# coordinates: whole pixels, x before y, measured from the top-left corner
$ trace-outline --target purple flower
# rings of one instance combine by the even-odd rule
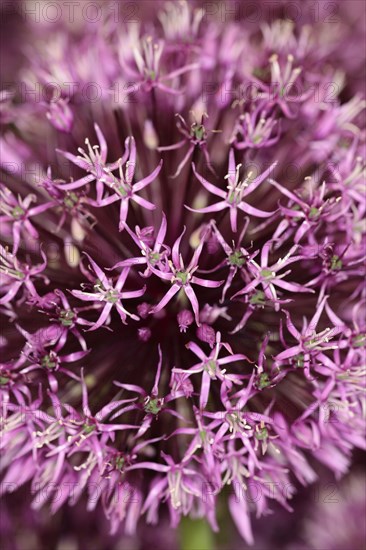
[[[28,295],[32,297],[37,296],[37,292],[33,282],[32,278],[43,277],[41,274],[45,269],[47,264],[47,259],[45,253],[41,250],[41,255],[43,260],[42,264],[34,265],[30,265],[27,263],[20,263],[14,254],[10,253],[0,245],[0,260],[2,265],[0,266],[1,280],[5,293],[0,299],[0,303],[1,305],[10,303],[18,293],[20,289],[24,288],[28,291]]]
[[[248,251],[241,246],[245,234],[249,223],[249,218],[247,218],[240,234],[237,240],[237,245],[234,247],[234,241],[232,247],[227,243],[214,222],[212,225],[215,236],[218,242],[221,246],[227,256],[227,260],[224,260],[213,269],[213,272],[221,268],[225,265],[229,265],[229,273],[223,289],[222,296],[220,302],[224,302],[226,295],[226,293],[231,286],[235,276],[239,271],[246,279],[245,267],[251,256]]]
[[[227,374],[226,368],[222,369],[220,365],[225,365],[229,363],[248,359],[244,354],[233,354],[229,345],[221,342],[221,334],[217,332],[215,346],[208,357],[194,342],[190,342],[185,346],[189,349],[202,361],[186,370],[174,368],[174,372],[189,375],[202,373],[201,389],[200,394],[200,407],[205,408],[208,400],[210,389],[211,380],[219,379],[222,383],[222,387],[231,389],[232,385],[240,383],[240,376],[233,374]],[[222,347],[226,348],[230,355],[222,358],[217,358]]]
[[[183,159],[180,163],[175,173],[172,178],[178,177],[184,167],[189,161],[189,159],[193,154],[197,146],[203,152],[208,168],[213,171],[207,147],[207,131],[203,123],[205,116],[208,117],[207,113],[204,113],[200,122],[194,120],[189,128],[186,122],[181,115],[177,114],[178,121],[177,122],[178,131],[186,138],[173,145],[158,147],[158,151],[170,151],[178,149],[182,147],[187,143],[189,146],[188,150]]]
[[[198,269],[198,263],[204,244],[203,238],[195,251],[188,265],[185,267],[180,249],[181,240],[185,232],[185,228],[181,235],[175,242],[172,248],[171,256],[171,260],[166,260],[167,271],[163,271],[151,266],[153,273],[163,280],[170,282],[172,286],[166,293],[156,306],[155,305],[151,313],[156,313],[166,306],[173,297],[182,289],[190,302],[195,316],[196,324],[200,326],[199,315],[199,304],[195,293],[191,285],[193,284],[209,288],[218,288],[224,281],[215,281],[203,279],[192,274]]]
[[[273,115],[268,115],[265,109],[260,105],[251,112],[252,113],[246,112],[240,115],[233,139],[233,144],[236,150],[253,149],[257,149],[265,147],[270,147],[276,143],[280,137],[280,127],[279,120],[275,119]],[[276,135],[272,134],[277,127]],[[238,105],[242,105],[240,101]]]
[[[160,413],[167,412],[171,415],[184,419],[174,409],[167,407],[168,403],[176,399],[182,395],[178,392],[173,394],[170,392],[164,397],[158,397],[158,387],[161,375],[162,361],[162,355],[160,347],[159,349],[159,361],[153,387],[148,394],[142,387],[132,384],[122,384],[119,382],[115,382],[115,385],[124,389],[125,390],[134,392],[141,396],[142,402],[135,398],[126,400],[129,404],[117,413],[118,416],[124,412],[131,410],[139,410],[143,411],[144,416],[140,427],[135,437],[141,437],[149,429],[154,418],[157,419]]]
[[[25,375],[38,369],[46,371],[48,382],[52,392],[57,393],[58,389],[58,383],[54,373],[60,372],[75,380],[79,381],[79,377],[62,365],[65,363],[72,363],[84,358],[88,353],[87,349],[61,355],[59,354],[65,343],[62,331],[57,325],[50,325],[46,332],[42,331],[38,331],[34,334],[30,334],[19,327],[19,332],[25,337],[27,341],[24,347],[21,358],[17,365],[19,367],[27,362],[27,366],[20,370],[21,375]]]
[[[276,263],[268,267],[269,255],[273,242],[268,242],[263,245],[261,253],[261,263],[259,264],[251,257],[247,264],[247,270],[251,281],[241,290],[234,295],[233,298],[249,293],[255,289],[259,284],[262,286],[264,296],[269,300],[273,302],[276,310],[280,310],[280,305],[277,299],[276,286],[281,289],[284,289],[290,292],[312,292],[312,290],[293,282],[284,281],[283,278],[289,274],[292,270],[288,270],[281,274],[277,272],[292,263],[303,259],[302,255],[292,256],[297,249],[297,245],[291,248],[284,258],[278,259]]]
[[[58,512],[57,525],[77,524],[82,546],[136,546],[148,523],[160,532],[167,522],[175,529],[195,517],[216,533],[231,514],[239,535],[249,544],[266,547],[268,518],[274,507],[274,521],[281,517],[277,504],[287,512],[301,512],[302,500],[291,498],[299,489],[329,476],[342,477],[351,468],[357,449],[365,449],[365,213],[364,188],[365,102],[359,86],[361,74],[354,44],[346,53],[344,37],[351,35],[347,12],[332,35],[322,22],[313,25],[314,9],[305,1],[301,19],[292,22],[282,20],[286,3],[271,10],[271,21],[261,0],[263,23],[257,26],[240,2],[232,3],[224,18],[193,1],[173,3],[159,0],[139,6],[137,24],[116,16],[112,3],[102,4],[100,21],[86,21],[85,13],[72,24],[63,17],[54,24],[23,22],[17,87],[1,92],[1,182],[0,314],[2,318],[0,381],[1,417],[1,492],[10,505],[26,504],[38,520]],[[92,522],[100,536],[83,536]],[[111,538],[102,531],[103,517],[110,523]],[[45,541],[34,528],[32,535],[40,547]],[[257,533],[261,516],[267,529]],[[55,535],[54,546],[66,542]],[[16,547],[25,541],[14,535]]]
[[[96,123],[94,127],[96,133],[99,141],[99,146],[91,146],[90,142],[88,138],[84,141],[87,147],[87,151],[81,148],[77,150],[81,154],[77,156],[66,151],[58,150],[61,155],[81,169],[90,173],[90,175],[84,177],[74,182],[60,186],[63,191],[73,191],[87,185],[89,183],[96,181],[97,196],[99,201],[101,200],[103,192],[103,177],[105,174],[105,170],[109,170],[116,169],[119,165],[118,161],[112,164],[106,164],[107,156],[108,153],[107,144],[103,134]],[[122,161],[122,163],[127,155],[127,149]]]
[[[101,268],[87,255],[89,261],[96,277],[95,279],[91,278],[93,285],[92,291],[87,291],[73,290],[72,294],[79,299],[85,301],[93,301],[98,309],[99,302],[103,304],[102,310],[98,319],[95,323],[90,323],[91,327],[89,330],[95,330],[105,324],[113,307],[116,308],[123,323],[126,323],[127,316],[135,320],[139,319],[137,315],[129,313],[124,307],[121,300],[126,299],[130,299],[139,297],[143,295],[146,287],[139,290],[129,291],[123,291],[124,286],[129,272],[129,268],[123,269],[114,285],[111,279],[107,277]]]
[[[239,172],[241,164],[235,165],[234,151],[230,150],[228,173],[225,177],[228,181],[227,191],[222,190],[209,182],[196,172],[195,166],[193,164],[193,170],[197,178],[208,191],[224,200],[213,205],[198,209],[194,209],[187,206],[188,209],[194,212],[207,213],[218,212],[228,208],[230,212],[230,219],[231,227],[233,232],[237,232],[237,220],[238,210],[256,217],[264,218],[272,216],[274,212],[264,212],[246,203],[243,199],[257,188],[269,175],[273,170],[277,163],[274,163],[258,177],[251,181],[251,173],[241,182]]]
[[[47,113],[47,117],[53,126],[58,130],[62,132],[69,133],[71,130],[73,125],[74,119],[73,113],[68,104],[68,100],[65,100],[61,98],[56,99],[54,98],[49,105],[49,109]]]
[[[269,84],[264,84],[261,80],[255,79],[254,80],[262,91],[259,95],[260,98],[268,100],[270,104],[276,103],[288,118],[292,118],[297,115],[291,111],[288,103],[296,103],[304,101],[310,95],[307,93],[301,93],[296,85],[302,70],[300,67],[293,68],[294,57],[291,53],[287,57],[286,64],[280,62],[277,54],[273,54],[269,60],[270,65],[271,81]]]
[[[159,266],[167,254],[169,249],[164,243],[167,227],[166,217],[164,213],[163,215],[160,227],[157,233],[155,242],[150,242],[152,238],[146,238],[153,233],[154,229],[153,227],[147,227],[141,230],[137,225],[135,229],[135,233],[126,225],[123,226],[130,235],[140,249],[142,257],[129,258],[117,263],[113,268],[121,267],[125,268],[126,267],[138,265],[147,264],[147,268],[142,276],[147,277],[152,273],[151,267]]]
[[[328,327],[322,331],[317,333],[316,329],[327,298],[326,296],[319,305],[315,314],[308,323],[305,319],[301,332],[297,330],[291,320],[289,313],[285,310],[286,318],[286,326],[289,332],[298,343],[281,352],[274,358],[277,363],[281,363],[285,360],[291,359],[293,362],[296,358],[295,366],[303,368],[306,376],[310,377],[310,363],[311,359],[322,359],[324,351],[328,349],[336,349],[340,343],[329,344],[329,340],[341,333],[342,333],[343,326],[338,326]]]
[[[133,180],[136,167],[136,148],[134,138],[131,138],[127,141],[126,148],[129,151],[124,172],[122,166],[124,159],[120,161],[118,166],[119,172],[119,177],[115,177],[111,172],[114,167],[109,167],[105,169],[106,174],[103,180],[114,193],[104,198],[99,197],[96,206],[105,206],[120,200],[120,212],[119,231],[123,229],[127,216],[130,199],[147,210],[155,210],[155,205],[141,196],[136,194],[154,181],[159,173],[162,165],[162,160],[150,175],[133,184]]]
[[[170,515],[173,527],[178,526],[181,514],[186,515],[192,507],[193,503],[201,498],[201,489],[204,478],[196,469],[187,462],[175,463],[170,455],[162,455],[167,464],[159,464],[152,462],[144,462],[130,466],[129,471],[142,468],[165,474],[153,483],[144,505],[145,510],[149,510],[150,522],[156,518],[156,512],[160,502],[168,498]]]
[[[47,202],[44,204],[30,208],[31,203],[36,200],[36,196],[31,194],[22,199],[19,195],[17,199],[8,188],[2,185],[0,191],[1,200],[0,209],[3,213],[0,217],[0,223],[5,224],[10,223],[12,226],[13,250],[13,254],[16,254],[18,250],[21,238],[24,235],[30,236],[33,239],[38,239],[39,235],[36,229],[30,220],[31,217],[36,216],[44,212],[53,206],[53,202]]]
[[[169,94],[178,95],[184,91],[169,87],[164,82],[174,79],[185,73],[198,68],[198,63],[188,64],[164,75],[160,74],[160,62],[163,51],[163,43],[159,41],[154,41],[153,36],[145,36],[138,42],[133,50],[133,61],[132,66],[124,61],[121,55],[121,63],[127,77],[133,81],[133,84],[126,89],[127,94],[135,93],[141,87],[142,92],[149,92],[155,88]]]
[[[99,138],[100,146],[91,147],[89,140],[87,138],[88,153],[79,148],[81,155],[77,157],[67,152],[60,151],[66,158],[81,168],[91,173],[91,174],[72,183],[60,186],[62,190],[68,191],[77,189],[84,186],[93,181],[97,180],[97,201],[92,200],[88,203],[98,207],[106,206],[120,200],[120,215],[119,230],[122,230],[127,217],[129,201],[132,200],[141,206],[150,210],[155,209],[155,205],[138,195],[137,192],[142,190],[154,180],[160,171],[162,164],[162,160],[157,167],[150,175],[136,183],[132,184],[136,167],[136,148],[134,138],[127,138],[125,143],[126,149],[122,158],[114,163],[110,164],[106,164],[107,154],[107,145],[104,137],[98,126],[99,125],[95,125],[95,130]],[[114,193],[103,198],[104,184]],[[118,168],[119,172],[119,177],[114,176],[112,172]],[[125,164],[125,170],[123,171],[122,165]]]

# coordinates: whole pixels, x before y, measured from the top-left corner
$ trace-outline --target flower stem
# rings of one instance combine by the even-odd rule
[[[192,520],[188,517],[181,518],[181,520],[179,528],[180,550],[214,550],[214,535],[208,523],[204,519]]]

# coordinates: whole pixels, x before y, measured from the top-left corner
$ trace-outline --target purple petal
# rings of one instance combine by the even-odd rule
[[[164,296],[157,305],[156,305],[152,308],[152,312],[155,313],[159,311],[164,308],[167,304],[174,296],[180,289],[180,285],[174,284]]]
[[[163,164],[163,160],[160,161],[160,162],[153,172],[149,175],[133,185],[133,191],[134,193],[141,190],[148,185],[154,180],[161,170],[162,164]]]
[[[224,190],[220,189],[214,185],[209,182],[199,174],[197,172],[194,164],[192,162],[192,165],[193,171],[197,178],[201,183],[210,193],[220,197],[221,198],[226,198],[226,193]]]

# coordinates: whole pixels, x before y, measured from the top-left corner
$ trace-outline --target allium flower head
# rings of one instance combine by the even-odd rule
[[[0,368],[2,492],[13,492],[23,485],[30,487],[33,508],[47,507],[49,514],[85,498],[87,510],[102,509],[114,533],[134,534],[144,522],[155,525],[168,514],[173,528],[185,517],[206,518],[214,532],[220,529],[216,512],[223,501],[245,542],[254,544],[250,518],[268,514],[274,500],[290,511],[296,485],[315,482],[320,462],[339,477],[349,471],[354,447],[365,448],[364,394],[365,294],[364,278],[365,250],[364,154],[365,150],[364,99],[346,84],[348,68],[336,36],[324,36],[324,28],[304,25],[312,9],[304,2],[304,21],[292,25],[278,19],[259,28],[238,17],[227,23],[207,17],[195,2],[154,2],[157,14],[132,26],[103,13],[102,20],[72,28],[62,21],[52,29],[40,23],[37,44],[27,47],[28,67],[18,76],[24,82],[52,83],[61,94],[38,102],[13,90],[2,92],[1,268],[2,357]],[[81,91],[91,79],[100,91],[97,102]],[[334,82],[342,82],[329,102],[322,92]],[[79,86],[64,86],[68,77]],[[37,164],[38,174],[25,168]]]

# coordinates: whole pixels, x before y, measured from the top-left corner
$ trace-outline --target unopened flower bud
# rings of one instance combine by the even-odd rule
[[[210,326],[206,324],[202,324],[201,326],[197,328],[196,334],[197,336],[200,340],[209,344],[211,348],[214,346],[215,342],[215,330]]]
[[[138,329],[138,334],[139,340],[143,341],[141,342],[146,342],[150,339],[151,335],[151,330],[147,327],[143,327]]]
[[[177,320],[179,325],[180,331],[181,332],[186,332],[187,328],[193,323],[194,319],[193,315],[191,311],[185,309],[185,310],[180,311],[177,316]]]
[[[143,319],[145,319],[148,317],[150,309],[150,305],[148,303],[144,302],[137,306],[138,315]]]

